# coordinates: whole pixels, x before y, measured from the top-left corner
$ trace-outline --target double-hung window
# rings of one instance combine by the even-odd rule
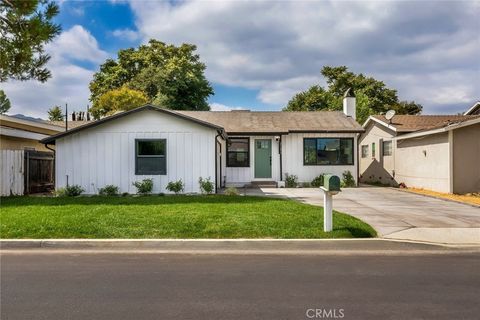
[[[354,147],[353,138],[304,138],[304,165],[354,165]]]
[[[367,158],[368,156],[369,150],[369,146],[367,145],[362,145],[361,148],[361,157],[363,158]]]
[[[391,140],[389,141],[383,141],[382,150],[383,148],[383,156],[391,156],[392,154],[392,142]]]
[[[166,175],[166,139],[136,139],[135,142],[135,175]]]
[[[227,142],[227,167],[250,167],[249,156],[249,138],[229,138]]]

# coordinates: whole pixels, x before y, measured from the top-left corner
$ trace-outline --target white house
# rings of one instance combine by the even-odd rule
[[[337,111],[313,112],[267,112],[233,111],[220,112],[210,111],[174,111],[148,105],[108,117],[47,138],[41,141],[47,145],[55,144],[56,156],[56,188],[77,184],[82,186],[88,194],[97,193],[99,188],[112,184],[118,186],[121,192],[136,193],[133,182],[148,178],[154,179],[154,192],[164,192],[168,182],[180,179],[185,183],[185,192],[199,192],[198,178],[211,178],[217,188],[233,185],[240,186],[257,182],[274,184],[285,179],[285,174],[297,175],[299,182],[309,182],[322,173],[341,174],[347,170],[357,177],[357,135],[365,130],[355,120],[355,97],[348,95],[344,98],[344,113]]]

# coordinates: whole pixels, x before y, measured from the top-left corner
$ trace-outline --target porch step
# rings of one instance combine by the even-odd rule
[[[277,186],[277,185],[276,181],[253,181],[249,184],[245,186],[248,188],[276,188]]]

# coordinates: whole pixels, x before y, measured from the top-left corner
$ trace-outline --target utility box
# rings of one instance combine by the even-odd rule
[[[340,191],[340,178],[337,176],[328,174],[324,176],[324,182],[323,186],[325,191],[332,192],[336,192]]]

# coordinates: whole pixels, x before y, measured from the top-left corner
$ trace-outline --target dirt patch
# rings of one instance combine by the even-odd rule
[[[403,189],[410,192],[427,195],[436,197],[441,198],[467,203],[469,204],[480,205],[480,194],[478,193],[471,193],[463,195],[452,194],[444,193],[437,192],[423,189],[411,188],[406,188],[408,189]]]

